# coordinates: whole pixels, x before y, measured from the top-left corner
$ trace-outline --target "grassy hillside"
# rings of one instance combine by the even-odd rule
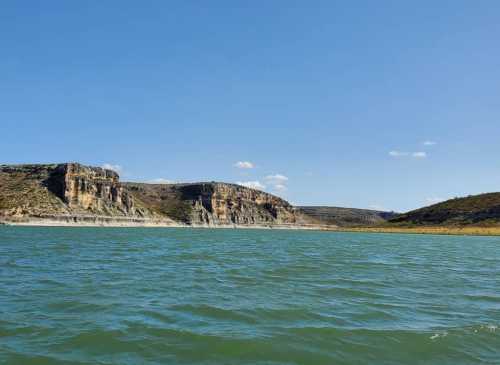
[[[192,206],[188,200],[187,201],[180,190],[176,189],[177,185],[163,184],[128,183],[127,183],[124,183],[138,204],[146,206],[157,214],[164,215],[170,218],[185,223],[189,223],[192,211]]]
[[[389,220],[390,224],[405,225],[424,225],[429,226],[438,225],[442,226],[471,225],[479,225],[490,226],[500,224],[500,193],[488,193],[479,195],[457,198],[402,214]]]
[[[49,176],[48,171],[56,165],[36,165],[6,166],[4,165],[0,167],[0,213],[8,212],[11,214],[26,214],[30,213],[35,215],[43,213],[56,214],[65,214],[67,210],[63,202],[48,189],[48,184]]]

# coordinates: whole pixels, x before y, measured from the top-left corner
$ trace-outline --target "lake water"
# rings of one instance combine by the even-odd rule
[[[0,364],[229,364],[371,364],[500,364],[500,238],[265,230],[125,228],[60,228],[0,227]]]

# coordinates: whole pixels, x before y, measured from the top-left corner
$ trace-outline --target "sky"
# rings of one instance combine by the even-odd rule
[[[222,181],[240,183],[268,191],[299,205],[327,205],[405,211],[450,198],[500,189],[500,1],[279,1],[95,1],[25,1],[3,0],[0,4],[0,163],[47,163],[75,161],[90,165],[113,167],[126,181]]]

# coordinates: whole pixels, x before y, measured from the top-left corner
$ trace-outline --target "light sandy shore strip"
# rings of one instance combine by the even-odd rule
[[[299,225],[295,224],[219,224],[215,225],[211,224],[198,225],[194,224],[185,224],[169,220],[149,218],[113,217],[106,216],[80,215],[66,215],[68,216],[26,217],[12,217],[5,219],[0,219],[0,224],[14,226],[37,226],[60,227],[157,227],[190,228],[228,228],[251,229],[273,229],[320,230],[329,230],[337,228],[332,226],[309,224],[303,224]]]
[[[340,227],[333,230],[348,232],[382,233],[409,234],[420,234],[443,235],[480,236],[500,236],[500,227],[459,226],[435,227],[431,226],[424,226],[420,227],[358,227],[352,228]]]
[[[61,216],[56,219],[37,217],[27,217],[11,220],[0,220],[0,224],[16,226],[83,227],[162,227],[185,228],[208,228],[253,229],[275,229],[306,230],[348,232],[379,233],[414,234],[451,235],[494,236],[500,236],[500,227],[459,226],[451,227],[434,227],[430,226],[414,227],[342,227],[327,225],[304,224],[300,225],[292,224],[274,224],[264,225],[250,224],[246,225],[242,224],[220,225],[189,225],[167,220],[137,218],[94,216]]]

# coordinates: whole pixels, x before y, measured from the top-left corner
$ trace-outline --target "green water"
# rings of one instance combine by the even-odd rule
[[[0,227],[0,363],[15,364],[359,364],[500,364],[500,266],[500,237],[459,237],[264,230],[96,228],[25,228]]]

